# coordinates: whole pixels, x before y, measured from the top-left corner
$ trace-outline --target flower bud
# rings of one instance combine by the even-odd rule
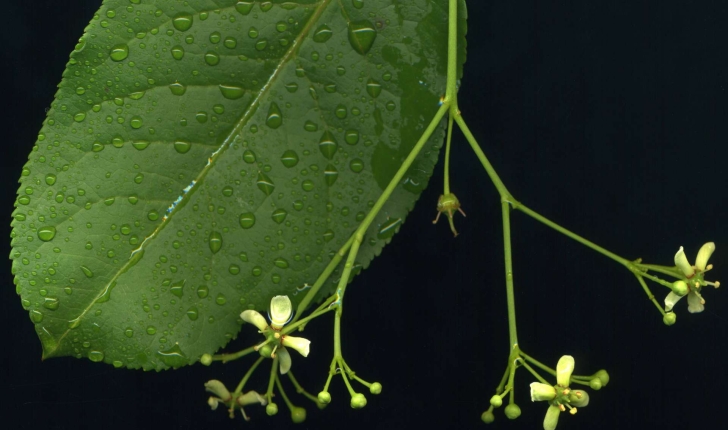
[[[200,363],[203,365],[207,366],[211,365],[212,361],[212,356],[209,354],[203,354],[201,358],[200,359]]]
[[[269,313],[271,321],[271,328],[279,329],[285,325],[290,319],[292,315],[292,305],[288,296],[282,295],[273,297],[271,301]]]
[[[490,402],[491,405],[496,408],[500,407],[502,404],[502,399],[499,395],[495,395],[491,397]]]
[[[601,381],[602,385],[602,386],[606,386],[609,382],[610,381],[610,377],[608,373],[605,369],[599,369],[601,370],[597,371],[595,376]]]
[[[373,382],[369,388],[370,389],[370,393],[376,395],[380,394],[382,390],[382,385],[378,382]]]
[[[491,409],[487,409],[489,410],[484,411],[481,416],[481,420],[486,424],[494,423],[495,417]]]
[[[298,424],[304,422],[306,418],[306,411],[304,408],[300,407],[293,407],[291,410],[291,418],[293,422],[294,423]]]
[[[518,418],[521,414],[521,410],[519,406],[513,403],[511,403],[505,407],[504,412],[507,418],[508,418],[512,420]]]
[[[331,401],[331,397],[330,393],[325,391],[321,391],[320,393],[319,391],[317,398],[320,403],[325,404],[329,404]]]
[[[676,314],[673,312],[667,312],[663,317],[663,323],[668,326],[674,325],[676,321]]]
[[[587,392],[582,390],[571,390],[569,394],[569,400],[570,404],[576,407],[584,407],[588,405],[589,401],[589,396]]]
[[[687,294],[688,292],[688,287],[687,283],[682,280],[678,280],[674,282],[673,282],[671,286],[672,291],[676,294],[681,297]]]
[[[360,393],[356,393],[352,396],[350,404],[352,408],[356,409],[360,409],[367,405],[367,401],[364,395]]]
[[[273,416],[277,414],[278,412],[278,405],[272,402],[266,406],[266,414],[270,416]]]
[[[594,390],[600,390],[602,387],[602,383],[600,379],[596,377],[589,381],[589,386]]]
[[[273,348],[270,344],[266,344],[261,347],[258,351],[261,356],[265,358],[271,358],[272,350],[273,352]]]

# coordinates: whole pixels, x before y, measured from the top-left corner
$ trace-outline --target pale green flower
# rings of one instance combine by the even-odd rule
[[[704,273],[712,269],[712,264],[708,264],[708,260],[716,248],[714,242],[708,242],[701,247],[698,253],[696,260],[695,265],[691,265],[687,259],[682,246],[675,255],[674,260],[676,266],[685,277],[688,288],[687,296],[688,306],[688,311],[692,313],[703,312],[705,301],[701,294],[702,287],[709,285],[716,288],[720,286],[719,281],[709,282],[704,280]],[[671,291],[665,299],[665,311],[670,312],[674,306],[683,296]]]
[[[243,416],[246,421],[250,420],[244,411],[243,406],[258,403],[265,406],[267,402],[265,398],[255,391],[250,391],[244,394],[240,394],[234,400],[232,395],[222,382],[218,380],[211,380],[205,383],[205,390],[215,395],[208,398],[208,404],[212,410],[216,410],[220,403],[226,405],[229,409],[230,418],[233,418],[233,414],[235,407],[239,407]]]
[[[269,316],[272,324],[268,325],[264,317],[256,311],[252,310],[243,311],[240,316],[243,320],[256,326],[269,340],[274,346],[270,357],[278,356],[280,373],[284,374],[288,372],[291,366],[291,357],[286,348],[287,347],[293,348],[305,357],[308,356],[310,349],[310,341],[304,338],[287,335],[283,335],[279,332],[285,324],[291,319],[292,313],[292,305],[288,296],[276,296],[272,298],[269,311]]]
[[[554,430],[557,425],[560,413],[564,411],[568,408],[572,415],[576,413],[578,407],[582,407],[587,405],[589,401],[589,397],[587,393],[582,390],[573,390],[569,388],[570,379],[574,368],[575,362],[572,356],[565,355],[561,357],[557,365],[556,370],[557,384],[553,386],[547,384],[536,382],[530,384],[532,401],[545,401],[549,402],[549,407],[545,416],[543,424],[544,430]]]

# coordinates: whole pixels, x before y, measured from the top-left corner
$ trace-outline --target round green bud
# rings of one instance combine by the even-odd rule
[[[597,376],[589,381],[589,385],[591,389],[596,390],[600,390],[602,387],[602,382]]]
[[[203,354],[201,358],[200,359],[200,363],[206,366],[210,366],[212,362],[212,356],[209,354]]]
[[[277,404],[270,402],[266,407],[266,414],[270,416],[273,416],[277,414],[278,412],[278,408]]]
[[[500,407],[502,404],[502,399],[500,396],[496,395],[495,395],[491,397],[490,402],[491,405],[496,408]]]
[[[380,383],[376,382],[375,382],[371,384],[369,388],[370,389],[370,393],[376,395],[380,394],[382,390],[382,386]]]
[[[603,369],[601,369],[596,373],[596,377],[600,379],[602,386],[606,386],[608,383],[610,379],[610,377],[607,371]]]
[[[291,410],[291,418],[293,422],[297,424],[302,423],[305,421],[306,417],[306,409],[305,409],[301,407],[293,407]]]
[[[356,393],[352,396],[350,404],[352,408],[356,409],[360,409],[367,405],[367,401],[364,395],[360,393]]]
[[[679,296],[685,296],[688,292],[688,287],[687,283],[682,280],[678,280],[674,282],[673,281],[671,288],[673,292]]]
[[[331,397],[330,393],[325,391],[320,391],[322,392],[319,392],[317,397],[319,402],[323,404],[329,404],[331,401]]]
[[[511,403],[505,407],[504,412],[507,418],[508,418],[512,420],[518,418],[521,414],[521,410],[519,406],[513,403]]]
[[[668,326],[674,325],[676,321],[676,314],[673,312],[667,312],[663,317],[663,323]]]
[[[487,424],[493,423],[495,419],[495,417],[491,409],[488,409],[482,413],[481,418],[482,421]]]
[[[262,346],[258,351],[261,356],[267,358],[271,358],[272,350],[272,348],[270,344],[265,344],[267,345]]]

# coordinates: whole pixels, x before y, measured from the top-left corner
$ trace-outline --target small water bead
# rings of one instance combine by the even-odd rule
[[[345,68],[342,66],[337,66],[336,71],[339,76],[343,76],[346,72]]]
[[[277,31],[282,33],[282,32],[286,31],[287,27],[287,25],[285,22],[281,21],[279,21],[276,25],[276,29]]]
[[[347,116],[347,110],[345,106],[341,104],[340,104],[336,107],[335,112],[335,114],[337,118],[341,119],[345,119]]]
[[[351,160],[349,165],[351,170],[356,173],[360,173],[364,168],[364,162],[360,159],[356,158]]]
[[[132,146],[136,149],[139,150],[143,150],[149,146],[150,142],[145,140],[140,140],[138,141],[132,142]]]
[[[137,116],[132,117],[132,118],[130,123],[132,128],[137,129],[138,129],[143,125],[143,121],[141,117]]]
[[[231,186],[225,186],[222,190],[222,194],[227,197],[233,196],[232,195],[234,190],[233,189]]]
[[[177,45],[172,48],[171,49],[171,53],[174,59],[177,60],[181,60],[184,56],[185,52],[182,46],[178,45]]]
[[[214,44],[215,44],[219,43],[221,39],[221,34],[217,31],[215,31],[211,33],[209,37],[209,41]]]
[[[99,362],[103,361],[104,357],[104,353],[100,351],[91,351],[88,353],[88,357],[91,361],[95,362]]]
[[[179,281],[173,284],[172,284],[170,288],[170,292],[174,295],[178,297],[182,297],[184,292],[183,289],[185,281]]]
[[[208,65],[213,66],[217,65],[219,63],[220,59],[219,55],[216,52],[212,51],[208,51],[205,55],[204,57],[205,61]]]
[[[306,120],[304,124],[304,130],[308,131],[309,132],[314,132],[318,130],[318,125],[315,123],[309,120]]]
[[[218,305],[223,305],[225,304],[227,300],[225,296],[221,293],[219,293],[216,298],[215,300]]]
[[[208,114],[205,112],[201,112],[203,111],[196,113],[196,119],[199,123],[203,123],[207,122],[208,118]]]
[[[223,97],[231,100],[235,100],[241,98],[245,94],[245,90],[241,87],[231,85],[227,85],[219,84],[219,88]]]
[[[360,54],[364,55],[369,52],[376,38],[377,34],[373,24],[367,20],[361,20],[359,21],[349,22],[348,27],[348,36],[349,42],[353,49]]]
[[[76,94],[79,95],[83,95],[85,92],[86,91],[84,87],[77,87],[76,90]]]
[[[392,111],[394,110],[396,106],[394,102],[392,101],[388,101],[385,106],[388,111]]]
[[[254,226],[255,224],[255,219],[256,221],[255,215],[251,212],[246,212],[248,213],[244,213],[239,216],[239,222],[240,226],[244,229],[248,229]]]
[[[155,210],[150,210],[147,215],[148,219],[151,221],[156,221],[159,217],[158,212]]]
[[[229,49],[233,49],[236,48],[237,44],[237,40],[233,37],[230,36],[226,37],[223,43],[225,47]]]
[[[364,0],[352,0],[352,2],[353,6],[357,9],[359,9],[363,8],[364,4]]]
[[[262,268],[259,266],[255,266],[252,270],[251,272],[253,276],[260,276],[262,273]]]
[[[48,226],[38,229],[38,230],[37,234],[39,239],[45,242],[51,241],[55,236],[56,234],[56,228],[52,226]]]
[[[128,202],[133,205],[135,205],[138,201],[138,197],[136,195],[132,195],[128,197]]]
[[[290,93],[292,93],[296,92],[298,88],[298,84],[294,82],[293,82],[285,85],[286,90]]]
[[[187,317],[191,320],[194,321],[198,319],[198,309],[194,306],[193,306],[189,308],[186,313]]]
[[[248,36],[251,38],[257,38],[259,34],[257,29],[254,27],[250,27],[249,31],[248,32]]]
[[[302,189],[306,191],[310,191],[313,190],[314,186],[314,185],[313,181],[309,180],[304,180],[302,183]]]
[[[313,32],[313,38],[314,42],[321,43],[328,41],[332,36],[333,32],[332,32],[331,28],[326,25],[321,25]]]
[[[134,181],[136,184],[140,184],[143,182],[144,176],[141,172],[134,177]]]
[[[185,38],[185,43],[189,44],[193,44],[194,42],[194,36],[192,35],[187,35]]]
[[[297,165],[299,161],[299,157],[297,153],[293,150],[289,149],[284,152],[281,157],[281,161],[284,166],[288,168],[291,168]]]
[[[112,47],[109,55],[112,60],[118,62],[123,60],[127,58],[129,54],[129,48],[127,44],[121,43],[122,44],[117,44]]]
[[[131,328],[126,328],[124,332],[125,336],[128,338],[134,337],[133,336],[133,329]]]
[[[216,231],[211,231],[209,238],[209,247],[212,253],[215,254],[222,248],[223,242],[222,234]]]
[[[154,335],[155,334],[157,330],[156,327],[152,326],[148,326],[146,329],[146,333],[150,335]]]
[[[209,290],[207,286],[205,285],[201,285],[197,287],[196,293],[199,298],[205,298],[208,296],[209,292]]]
[[[86,115],[85,113],[78,113],[74,115],[74,121],[78,122],[82,122],[85,119]]]
[[[58,298],[50,297],[46,297],[43,303],[43,307],[50,310],[57,310],[59,306],[60,303]]]
[[[262,39],[257,42],[256,42],[255,46],[256,50],[261,51],[262,51],[266,48],[267,44],[267,39]]]
[[[180,12],[173,18],[172,23],[174,28],[179,31],[183,32],[189,30],[193,23],[193,18],[191,14],[183,12]]]
[[[81,269],[84,274],[87,278],[92,278],[94,275],[92,271],[88,267],[84,266],[80,266]]]
[[[335,236],[334,232],[330,229],[326,231],[325,231],[323,235],[324,241],[327,242],[331,241],[334,237]]]
[[[279,107],[276,102],[271,102],[268,112],[266,120],[266,125],[272,129],[276,129],[282,125],[283,118],[281,111]]]

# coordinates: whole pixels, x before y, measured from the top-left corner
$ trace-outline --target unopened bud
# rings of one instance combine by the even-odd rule
[[[270,416],[273,416],[277,414],[278,412],[278,408],[277,404],[270,402],[266,407],[266,414]]]
[[[367,402],[366,398],[363,394],[359,393],[356,393],[352,396],[350,404],[352,408],[356,409],[360,409],[366,406]]]
[[[291,410],[291,418],[293,422],[297,424],[300,423],[304,422],[306,418],[306,411],[304,408],[300,407],[293,407]]]
[[[673,282],[671,286],[672,291],[677,295],[681,297],[686,295],[688,292],[688,287],[687,283],[682,280],[678,280],[674,282]]]
[[[502,399],[500,396],[496,395],[495,395],[491,397],[490,402],[491,405],[496,408],[500,407],[502,404]]]
[[[381,383],[377,382],[373,382],[369,388],[370,389],[370,393],[376,395],[380,394],[382,390],[382,386]]]
[[[200,363],[203,365],[207,366],[211,365],[212,361],[212,356],[209,354],[203,354],[201,358],[200,359]]]
[[[674,325],[676,321],[676,314],[673,312],[667,312],[663,317],[663,323],[668,326]]]
[[[505,407],[504,412],[507,418],[508,418],[512,420],[518,418],[521,414],[521,410],[519,406],[513,403],[511,403]]]
[[[487,424],[493,423],[495,419],[495,417],[491,409],[488,409],[482,413],[481,418],[482,421]]]
[[[319,402],[323,404],[329,404],[331,401],[331,396],[329,392],[324,391],[320,392],[319,392],[317,397]]]

